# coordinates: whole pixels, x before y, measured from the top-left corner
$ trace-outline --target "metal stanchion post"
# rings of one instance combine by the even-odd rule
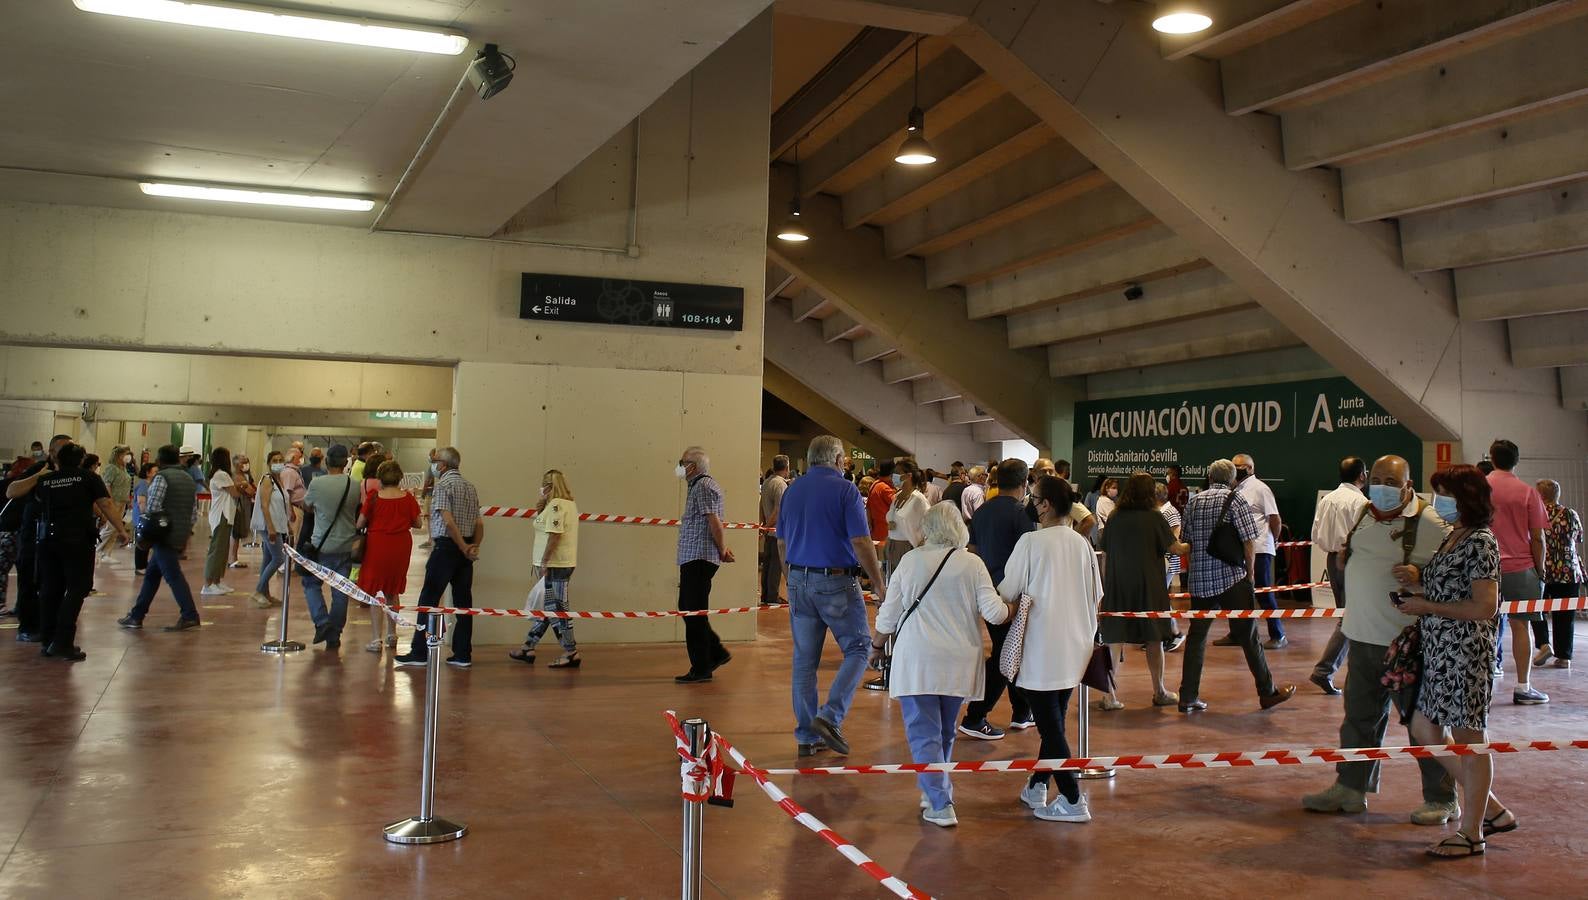
[[[262,644],[261,652],[281,654],[305,650],[305,645],[288,639],[288,622],[290,605],[290,588],[293,565],[291,558],[287,558],[281,570],[282,574],[282,588],[279,639]]]
[[[1077,754],[1082,757],[1091,756],[1090,749],[1089,727],[1090,719],[1090,697],[1091,689],[1083,685],[1080,689],[1080,702],[1078,706],[1078,717]],[[1107,767],[1087,767],[1078,773],[1079,779],[1106,779],[1115,777],[1115,769]]]
[[[685,799],[683,803],[682,874],[681,899],[686,900],[698,900],[702,895],[703,874],[702,869],[702,843],[704,802]],[[710,736],[709,728],[703,719],[693,718],[681,723],[688,743],[691,756],[698,759],[704,751]]]
[[[420,812],[418,816],[392,823],[383,829],[387,841],[402,844],[424,844],[445,842],[461,838],[467,831],[467,825],[433,816],[437,714],[444,616],[431,614],[426,637],[427,655],[421,782]]]

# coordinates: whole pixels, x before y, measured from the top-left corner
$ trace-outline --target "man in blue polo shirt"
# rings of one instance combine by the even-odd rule
[[[870,578],[880,601],[886,591],[860,492],[841,475],[845,454],[841,440],[824,434],[814,439],[807,452],[808,473],[790,484],[782,500],[775,528],[787,579],[794,649],[792,692],[799,756],[807,756],[825,747],[846,756],[850,748],[839,729],[864,673],[871,647],[867,616],[858,580],[862,569]],[[818,709],[816,674],[828,629],[845,657],[830,687],[827,702]]]

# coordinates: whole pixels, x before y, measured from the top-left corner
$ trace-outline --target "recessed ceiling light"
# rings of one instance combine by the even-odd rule
[[[1203,13],[1191,11],[1177,11],[1160,16],[1153,21],[1153,29],[1163,33],[1177,35],[1194,34],[1205,30],[1212,25],[1212,19]]]
[[[344,211],[364,212],[373,209],[374,200],[348,196],[288,193],[224,187],[183,184],[140,182],[140,189],[146,195],[171,198]]]
[[[205,2],[180,2],[176,0],[71,0],[82,11],[171,23],[275,36],[456,56],[467,48],[469,39],[460,35],[342,18],[302,15],[261,7]]]

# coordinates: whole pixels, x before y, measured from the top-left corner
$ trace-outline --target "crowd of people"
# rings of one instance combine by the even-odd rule
[[[1153,705],[1193,715],[1209,708],[1199,689],[1212,619],[1173,620],[1127,614],[1168,611],[1177,582],[1194,610],[1271,610],[1280,510],[1249,453],[1210,462],[1200,490],[1186,485],[1179,469],[1100,476],[1084,494],[1073,485],[1068,461],[1008,459],[939,472],[902,457],[858,473],[839,438],[821,435],[809,445],[804,475],[778,455],[760,485],[762,603],[779,603],[786,583],[793,645],[791,693],[797,754],[850,753],[842,726],[868,665],[883,667],[916,763],[948,762],[956,739],[996,740],[1035,727],[1045,759],[1071,755],[1064,717],[1085,674],[1129,644],[1143,649]],[[223,578],[251,539],[263,557],[251,599],[262,609],[279,602],[269,588],[288,561],[286,546],[393,605],[405,595],[416,530],[424,528],[429,553],[416,605],[472,607],[473,570],[486,534],[479,498],[455,447],[435,448],[419,496],[403,486],[404,470],[378,443],[270,452],[257,478],[246,457],[216,446],[202,467],[192,449],[166,445],[135,463],[129,447],[115,447],[104,462],[62,434],[9,465],[0,480],[0,614],[17,616],[19,642],[39,642],[44,657],[81,661],[75,626],[97,562],[133,544],[140,588],[120,626],[140,629],[163,582],[179,610],[171,632],[194,630],[202,621],[181,566],[208,495],[208,538],[200,596],[231,593]],[[1522,482],[1516,444],[1497,439],[1482,466],[1454,465],[1431,475],[1432,502],[1419,498],[1410,462],[1397,456],[1341,460],[1337,487],[1319,500],[1310,533],[1343,613],[1309,679],[1325,694],[1344,696],[1341,747],[1380,746],[1393,709],[1415,743],[1483,742],[1510,625],[1514,704],[1526,706],[1550,702],[1532,681],[1534,670],[1571,668],[1575,614],[1499,613],[1501,601],[1579,595],[1583,524],[1554,481]],[[1420,759],[1423,799],[1410,821],[1460,827],[1428,851],[1441,859],[1481,854],[1488,837],[1517,829],[1517,816],[1492,794],[1492,757]],[[702,447],[683,450],[675,468],[687,491],[677,533],[678,609],[707,609],[715,573],[736,559],[726,540],[723,493]],[[567,475],[551,468],[541,477],[529,569],[547,611],[567,611],[577,559],[579,512]],[[1294,697],[1296,685],[1275,682],[1265,655],[1289,645],[1279,619],[1234,619],[1218,643],[1241,647],[1261,710]],[[1073,772],[1033,774],[1017,799],[1041,820],[1085,823],[1092,815]],[[1379,764],[1340,763],[1334,784],[1301,800],[1305,809],[1326,813],[1361,813],[1378,786]],[[336,650],[348,625],[348,596],[298,568],[316,643]],[[706,616],[684,617],[688,669],[677,683],[704,683],[733,658]],[[562,653],[549,667],[577,668],[581,663],[572,620],[539,618],[510,658],[531,665],[547,630],[555,631]],[[943,772],[920,775],[922,819],[944,827],[957,824],[952,785]],[[472,616],[458,616],[447,665],[472,666]],[[816,675],[829,631],[843,658],[823,698]],[[397,645],[388,615],[370,608],[370,652]],[[435,617],[393,664],[425,666]],[[1184,647],[1178,690],[1170,690],[1167,654]],[[1010,700],[1007,730],[991,720],[1005,693]],[[19,572],[14,606],[7,606],[5,573]],[[1099,709],[1124,708],[1115,691],[1103,689]],[[863,581],[879,604],[872,624]]]
[[[888,693],[898,700],[914,762],[948,762],[957,737],[999,741],[1007,733],[988,719],[1005,692],[1010,700],[1009,730],[1038,729],[1041,758],[1070,756],[1064,713],[1095,658],[1129,644],[1144,649],[1154,704],[1192,715],[1209,707],[1199,693],[1211,618],[1193,618],[1184,633],[1170,619],[1111,615],[1171,610],[1170,588],[1181,580],[1194,610],[1277,609],[1273,584],[1281,514],[1250,453],[1212,461],[1201,489],[1188,488],[1179,471],[1100,476],[1084,496],[1070,483],[1068,462],[1005,460],[938,473],[909,459],[881,460],[873,472],[857,473],[837,437],[822,436],[809,445],[806,474],[790,479],[788,458],[778,457],[762,484],[761,519],[766,528],[761,602],[777,603],[786,580],[794,646],[791,684],[797,753],[850,752],[842,726],[867,661],[885,667]],[[1415,743],[1483,742],[1496,681],[1503,677],[1504,627],[1511,623],[1515,705],[1538,705],[1550,698],[1530,681],[1535,667],[1571,667],[1574,612],[1499,614],[1500,601],[1578,596],[1583,584],[1581,517],[1560,502],[1560,485],[1548,478],[1529,485],[1513,474],[1521,455],[1514,442],[1496,440],[1482,465],[1454,465],[1432,474],[1432,502],[1419,498],[1410,462],[1397,456],[1341,460],[1338,486],[1317,504],[1312,533],[1337,604],[1345,610],[1309,680],[1327,695],[1344,695],[1341,747],[1381,746],[1393,707]],[[1440,859],[1482,854],[1487,837],[1515,830],[1518,818],[1493,795],[1491,756],[1421,759],[1424,803],[1409,815],[1416,825],[1460,825],[1427,852]],[[1232,618],[1228,635],[1212,643],[1241,647],[1261,710],[1293,698],[1297,686],[1275,682],[1264,653],[1289,646],[1279,618],[1268,618],[1265,639],[1253,618]],[[1018,797],[1039,819],[1086,822],[1091,815],[1073,772],[1034,774]],[[1334,785],[1301,801],[1306,810],[1361,813],[1378,784],[1378,762],[1340,763]],[[922,819],[945,828],[958,822],[946,773],[920,774]],[[828,630],[844,657],[821,703],[815,674]],[[1165,653],[1185,648],[1178,691],[1168,689]],[[869,581],[880,607],[869,629],[862,580]],[[1124,708],[1112,691],[1102,691],[1099,709]],[[702,648],[699,660],[711,668],[728,660]]]

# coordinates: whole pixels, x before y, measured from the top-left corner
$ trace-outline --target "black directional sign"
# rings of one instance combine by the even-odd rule
[[[520,319],[708,330],[738,331],[743,329],[744,295],[741,287],[608,279],[550,274],[522,273]]]

